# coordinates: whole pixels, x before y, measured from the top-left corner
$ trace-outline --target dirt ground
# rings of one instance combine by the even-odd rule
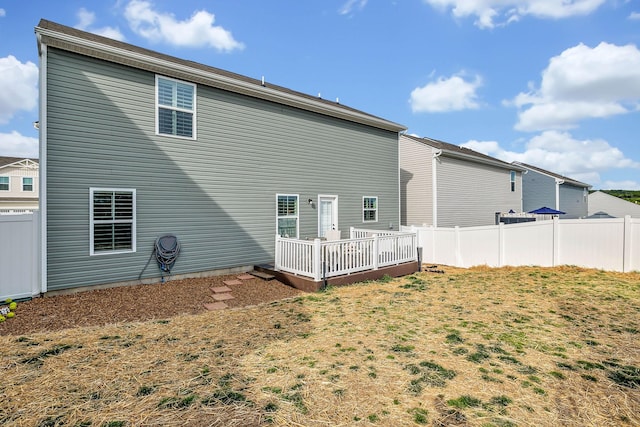
[[[179,314],[194,314],[206,311],[204,304],[214,302],[212,287],[228,286],[234,299],[225,301],[229,308],[250,306],[297,296],[303,292],[274,280],[263,280],[259,278],[244,280],[238,285],[224,285],[224,281],[236,279],[237,275],[177,280],[170,280],[164,283],[119,287],[79,292],[72,294],[36,298],[18,304],[16,316],[0,324],[0,335],[20,335],[36,332],[61,330],[78,326],[96,326],[127,322],[133,322],[169,318]]]

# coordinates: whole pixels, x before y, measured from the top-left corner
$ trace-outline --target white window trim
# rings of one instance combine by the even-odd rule
[[[515,192],[516,191],[517,183],[517,175],[516,171],[511,170],[509,175],[510,177],[510,190],[511,192]]]
[[[296,218],[296,236],[289,236],[289,238],[294,238],[298,239],[300,231],[300,199],[299,194],[293,194],[277,193],[275,198],[276,204],[275,208],[276,212],[275,219],[276,227],[276,234],[278,234],[278,220],[281,218]],[[295,197],[297,201],[297,207],[296,212],[297,212],[295,216],[284,216],[282,217],[278,216],[278,201],[279,197]]]
[[[378,222],[378,213],[379,203],[378,196],[363,196],[362,199],[362,222],[365,223],[373,223]],[[365,209],[364,202],[365,204],[365,199],[375,199],[375,209],[369,209]],[[365,217],[365,211],[371,211],[373,210],[375,213],[375,220],[366,220]]]
[[[31,193],[35,191],[35,179],[32,177],[22,177],[21,182],[21,192],[26,192]],[[26,190],[24,189],[25,183],[25,179],[31,179],[31,185],[32,189],[30,190]]]
[[[197,140],[197,86],[196,84],[176,79],[160,75],[155,75],[155,134],[158,136],[181,139],[188,140]],[[159,95],[158,92],[159,88],[158,83],[159,78],[160,79],[177,82],[183,84],[189,85],[193,87],[193,108],[192,110],[176,107],[171,107],[164,105],[160,106],[158,99]],[[191,137],[162,133],[159,132],[159,109],[160,107],[178,111],[193,113],[192,131],[192,135]]]
[[[8,189],[6,190],[0,190],[0,191],[5,192],[5,191],[7,192],[11,191],[11,178],[12,177],[4,175],[6,176],[0,176],[0,177],[4,178],[8,178]]]
[[[136,252],[136,248],[137,240],[136,236],[137,220],[137,200],[136,189],[120,188],[99,188],[91,187],[89,197],[90,201],[89,212],[90,240],[89,244],[90,256],[110,255],[115,254],[132,253]],[[132,223],[132,249],[107,251],[94,252],[94,226],[95,222],[93,217],[94,205],[94,192],[131,192],[133,196],[133,204],[132,209],[133,211],[132,220],[121,220],[107,221],[113,223],[117,222],[124,223]]]

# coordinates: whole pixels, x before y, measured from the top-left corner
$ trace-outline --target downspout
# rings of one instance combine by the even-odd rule
[[[565,181],[561,179],[556,179],[555,182],[556,186],[555,199],[555,208],[556,210],[560,210],[560,185],[564,184]]]
[[[433,227],[438,227],[438,206],[437,199],[438,201],[437,178],[437,158],[443,153],[442,149],[437,149],[439,150],[434,151],[432,159],[432,219]]]
[[[47,77],[47,45],[42,42],[40,33],[36,33],[39,55],[39,200],[40,222],[40,246],[39,250],[40,260],[40,291],[45,294],[48,288],[47,283],[47,201]]]

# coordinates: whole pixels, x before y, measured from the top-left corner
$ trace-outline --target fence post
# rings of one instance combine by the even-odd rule
[[[505,254],[504,245],[504,223],[499,221],[498,226],[498,267],[503,267],[504,265],[504,252]]]
[[[624,233],[623,243],[624,241],[623,256],[623,272],[632,272],[632,261],[631,257],[632,249],[632,244],[637,246],[640,242],[632,242],[632,231],[631,216],[627,214],[624,218],[623,235]]]
[[[275,239],[275,263],[274,268],[277,272],[278,271],[281,264],[282,249],[281,244],[280,237],[277,233]]]
[[[313,269],[314,281],[320,281],[322,278],[322,255],[321,257],[322,249],[321,241],[319,238],[315,238],[313,245],[313,252],[312,256],[313,262]]]
[[[373,269],[376,270],[379,268],[379,241],[378,234],[374,234],[372,235],[373,239]]]
[[[552,232],[553,234],[553,238],[552,267],[558,266],[560,262],[560,243],[559,236],[560,232],[559,228],[560,224],[557,216],[553,218],[553,228]]]
[[[349,237],[350,239],[354,239],[355,229],[352,225],[350,228],[350,233]]]
[[[454,249],[455,257],[455,262],[457,267],[464,267],[462,264],[462,258],[460,240],[460,229],[459,225],[454,227],[455,239],[455,251]]]

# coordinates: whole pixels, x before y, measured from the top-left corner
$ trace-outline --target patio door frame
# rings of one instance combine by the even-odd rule
[[[335,230],[339,230],[338,219],[338,195],[318,195],[317,199],[318,221],[318,237],[324,237],[322,227],[322,202],[331,202],[331,211],[333,221],[331,227]]]

